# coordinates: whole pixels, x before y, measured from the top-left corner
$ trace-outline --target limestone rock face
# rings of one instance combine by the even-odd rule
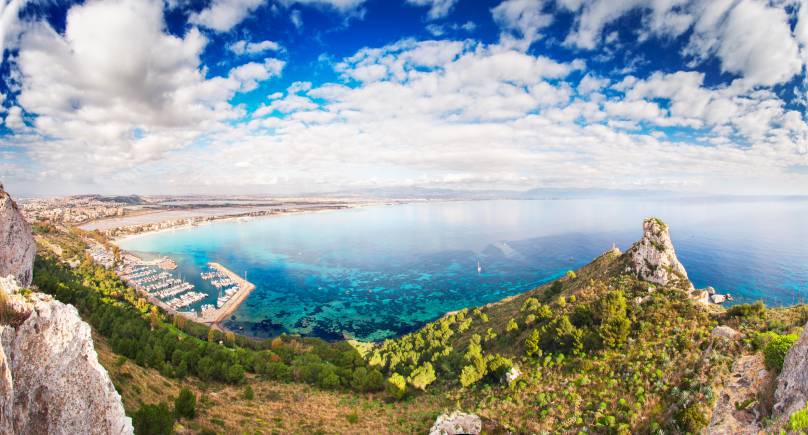
[[[692,291],[693,287],[689,280],[685,269],[678,259],[671,241],[667,225],[657,218],[647,218],[643,223],[643,235],[641,239],[630,247],[625,254],[629,262],[629,267],[640,279],[657,284],[664,285],[675,282],[681,282],[688,289]]]
[[[97,434],[133,434],[131,419],[126,417],[121,400],[104,368],[99,364],[91,337],[89,325],[81,320],[75,308],[57,301],[42,293],[32,293],[26,296],[5,293],[11,309],[4,314],[5,320],[0,328],[0,433]]]
[[[806,324],[800,338],[787,353],[784,362],[783,368],[777,380],[777,388],[775,392],[775,404],[773,410],[775,418],[786,417],[792,413],[805,407],[808,400],[808,324]]]
[[[81,320],[76,309],[39,292],[21,292],[19,287],[27,287],[31,284],[34,253],[34,245],[30,226],[25,222],[11,199],[0,187],[0,434],[133,434],[131,419],[126,417],[120,396],[116,391],[107,372],[99,363],[94,348],[89,325]]]
[[[0,183],[0,277],[13,276],[21,286],[25,287],[31,284],[33,263],[35,252],[35,245],[30,225],[23,217],[19,211],[16,204],[4,190]]]
[[[430,430],[429,435],[450,435],[469,434],[478,435],[482,430],[482,422],[479,416],[456,411],[451,414],[443,414],[438,417]]]

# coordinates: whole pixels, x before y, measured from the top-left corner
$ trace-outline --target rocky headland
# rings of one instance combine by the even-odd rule
[[[0,378],[0,433],[9,434],[133,434],[131,419],[125,415],[121,399],[105,369],[99,364],[91,336],[90,326],[82,320],[74,307],[54,300],[51,296],[25,289],[31,284],[35,246],[30,226],[23,218],[8,194],[0,188],[0,264]]]

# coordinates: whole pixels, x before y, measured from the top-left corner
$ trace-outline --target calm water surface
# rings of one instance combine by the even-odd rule
[[[318,336],[329,339],[349,337],[375,341],[410,331],[450,310],[488,303],[529,289],[583,265],[616,243],[623,251],[642,235],[641,220],[653,214],[667,221],[679,257],[697,288],[711,285],[723,292],[733,293],[738,303],[762,299],[769,305],[785,305],[808,299],[808,201],[740,201],[698,200],[655,202],[644,200],[568,200],[437,202],[391,206],[379,206],[331,212],[283,216],[242,222],[224,222],[200,227],[139,236],[122,241],[122,248],[139,253],[168,255],[179,261],[178,273],[212,295],[197,305],[215,301],[214,289],[199,279],[199,273],[209,261],[220,262],[258,286],[226,325],[256,336],[271,336],[284,332]]]

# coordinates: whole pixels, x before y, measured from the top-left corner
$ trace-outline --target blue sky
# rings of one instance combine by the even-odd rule
[[[493,0],[218,0],[210,1],[100,0],[77,3],[30,0],[0,0],[0,47],[3,51],[0,88],[0,181],[22,194],[109,193],[295,193],[381,187],[423,187],[524,190],[539,187],[596,187],[746,194],[808,194],[808,126],[805,115],[808,6],[800,0]]]

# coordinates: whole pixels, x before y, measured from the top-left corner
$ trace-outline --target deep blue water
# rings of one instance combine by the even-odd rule
[[[679,257],[696,287],[711,286],[734,295],[737,303],[762,299],[769,305],[787,305],[808,297],[808,201],[759,201],[695,200],[659,201],[611,199],[564,200],[439,202],[361,208],[321,213],[292,215],[241,222],[222,222],[190,229],[144,235],[122,241],[122,248],[135,252],[165,254],[177,259],[179,272],[203,290],[214,291],[199,280],[199,271],[210,261],[220,262],[258,286],[226,325],[256,336],[271,336],[284,332],[318,336],[329,339],[352,337],[365,340],[377,340],[407,332],[452,310],[488,303],[529,289],[583,265],[615,244],[624,250],[642,235],[641,219],[654,214],[667,222]],[[483,272],[476,272],[478,260]]]

